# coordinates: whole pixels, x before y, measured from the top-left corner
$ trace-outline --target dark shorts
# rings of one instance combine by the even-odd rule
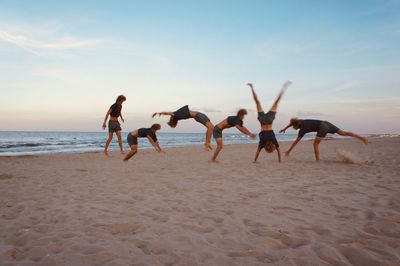
[[[258,112],[258,119],[262,126],[263,125],[268,125],[272,124],[275,118],[276,112],[269,111],[268,113],[260,112]]]
[[[197,112],[196,116],[194,118],[196,121],[204,125],[205,127],[207,123],[211,121],[210,120],[205,114],[198,112]]]
[[[279,144],[274,133],[274,131],[270,130],[268,131],[261,131],[259,134],[259,149],[263,149],[266,145],[266,143],[270,141],[270,142],[274,143],[275,147],[278,148],[279,148]]]
[[[108,125],[109,133],[113,133],[119,131],[121,131],[122,130],[120,125],[119,121],[115,121],[109,120]]]
[[[317,133],[317,137],[324,138],[328,133],[333,134],[337,133],[340,129],[334,125],[327,121],[322,121],[319,127],[319,129]]]
[[[214,139],[221,138],[222,138],[222,130],[217,126],[215,126],[213,130],[213,135]]]
[[[137,143],[137,137],[134,137],[130,132],[127,137],[127,141],[129,145],[129,146],[136,145],[137,145],[138,141]]]

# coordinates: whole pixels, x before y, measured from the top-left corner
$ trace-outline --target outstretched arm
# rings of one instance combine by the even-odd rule
[[[174,113],[172,112],[155,112],[157,113],[153,113],[152,118],[153,118],[157,115],[161,116],[162,115],[166,115],[173,116]]]
[[[110,108],[107,113],[106,115],[102,126],[103,130],[107,129],[106,128],[106,123],[109,117],[111,112],[112,112],[112,109]]]
[[[283,129],[282,129],[278,132],[282,133],[286,133],[285,132],[288,128],[292,127],[292,125],[290,122],[289,125],[288,125]]]
[[[253,163],[256,163],[260,153],[261,149],[258,147],[257,149]]]
[[[246,84],[250,87],[252,92],[253,98],[256,104],[257,110],[257,112],[264,112],[264,111],[258,98],[254,90],[253,85],[252,83],[251,83]]]
[[[292,144],[288,151],[285,152],[285,155],[288,156],[289,156],[291,152],[298,143],[300,142],[301,138],[298,137]]]
[[[243,126],[237,125],[236,128],[244,134],[249,136],[253,139],[257,138],[256,137],[256,135],[250,132],[247,128]]]
[[[149,136],[147,136],[148,139],[151,144],[155,149],[157,152],[161,152],[162,151],[160,146],[158,142],[156,142]]]
[[[283,85],[281,90],[279,94],[278,95],[278,96],[270,109],[270,111],[275,112],[277,111],[277,108],[280,101],[284,93],[288,87],[291,83],[291,81],[286,81]]]

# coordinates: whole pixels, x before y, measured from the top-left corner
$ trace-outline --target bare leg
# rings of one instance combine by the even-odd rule
[[[118,141],[120,149],[121,154],[125,154],[123,147],[122,137],[121,135],[121,131],[117,131],[116,133],[118,138]]]
[[[336,133],[342,136],[350,136],[354,138],[358,139],[364,143],[364,144],[368,144],[368,139],[365,137],[360,136],[354,133],[349,131],[340,130]]]
[[[323,138],[317,137],[316,137],[313,144],[314,148],[315,157],[316,161],[320,161],[320,155],[319,146],[322,139]]]
[[[108,150],[109,145],[113,138],[113,133],[109,133],[109,136],[106,142],[106,144],[104,149],[104,153],[107,157],[108,155],[109,157]]]
[[[260,153],[261,149],[258,147],[257,149],[253,163],[256,163]]]
[[[260,102],[256,94],[252,85],[248,84],[250,87],[252,92],[253,98],[256,104],[257,112],[264,112]]]
[[[209,151],[213,149],[211,145],[211,138],[214,126],[213,125],[211,122],[207,122],[206,127],[207,127],[206,136],[205,144],[204,145],[206,150]]]
[[[218,161],[216,159],[219,153],[222,149],[223,147],[223,143],[222,138],[217,138],[216,140],[217,146],[215,150],[214,154],[210,162],[218,163]]]
[[[133,156],[137,153],[137,145],[133,145],[132,144],[131,149],[127,154],[123,160],[124,161],[126,162]]]

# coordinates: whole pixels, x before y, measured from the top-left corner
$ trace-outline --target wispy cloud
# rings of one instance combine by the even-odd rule
[[[316,117],[325,116],[325,114],[318,112],[307,112],[299,111],[297,114],[297,116],[302,117],[307,117],[312,116]]]
[[[49,41],[44,41],[31,38],[25,35],[20,34],[16,34],[10,33],[6,31],[0,31],[0,40],[13,44],[23,49],[31,52],[35,54],[40,54],[40,51],[47,50],[58,50],[73,49],[85,47],[91,47],[99,44],[103,40],[97,39],[80,39],[76,37],[67,36],[59,38]]]
[[[203,107],[205,108],[200,108],[197,110],[201,110],[207,113],[218,113],[222,111],[214,108]]]
[[[333,92],[339,92],[351,89],[355,87],[359,84],[357,81],[347,81],[349,82],[345,82],[341,84],[340,84],[332,89]]]
[[[396,104],[400,101],[400,97],[396,96],[391,96],[393,97],[387,96],[389,97],[366,97],[362,98],[360,97],[354,98],[336,99],[332,99],[331,103],[351,104],[392,104],[396,103]]]

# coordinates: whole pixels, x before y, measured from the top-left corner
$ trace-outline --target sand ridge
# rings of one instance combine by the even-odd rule
[[[113,154],[109,160],[97,153],[89,154],[38,156],[18,158],[0,157],[0,261],[2,265],[265,265],[400,265],[400,160],[399,156],[400,138],[373,138],[367,147],[353,140],[332,140],[321,144],[321,163],[314,162],[311,142],[303,142],[294,150],[292,157],[279,164],[274,156],[260,155],[259,164],[251,164],[257,145],[227,145],[220,155],[221,164],[211,164],[207,162],[211,155],[198,147],[167,149],[167,154],[158,154],[151,150],[141,150],[129,163],[123,163],[121,154]],[[350,151],[370,163],[345,164],[336,157],[336,148]],[[289,145],[282,142],[283,150]]]

